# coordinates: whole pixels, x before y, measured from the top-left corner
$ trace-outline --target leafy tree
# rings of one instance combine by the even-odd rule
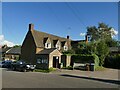
[[[89,35],[91,39],[89,40],[91,41],[95,41],[99,39],[99,35],[98,28],[95,27],[97,26],[90,26],[92,27],[87,27],[87,35]]]
[[[100,65],[101,67],[104,63],[105,58],[109,53],[109,49],[106,43],[104,42],[106,41],[101,40],[97,45],[96,50],[97,52],[96,53],[98,56],[100,60]]]
[[[21,45],[17,45],[13,46],[14,48],[17,47],[21,47]]]
[[[66,54],[75,54],[75,52],[72,48],[71,50],[64,51],[61,53]]]
[[[110,40],[106,40],[106,44],[110,47],[118,47],[119,46],[119,42],[113,39],[108,39]]]
[[[87,33],[90,37],[91,38],[90,41],[96,41],[101,39],[105,40],[108,39],[112,39],[112,35],[113,31],[112,30],[111,31],[112,27],[110,27],[107,25],[103,23],[99,23],[97,28],[96,26],[87,27]]]

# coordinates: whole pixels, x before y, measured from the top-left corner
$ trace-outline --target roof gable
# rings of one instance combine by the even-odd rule
[[[21,47],[14,47],[12,48],[5,53],[7,54],[21,54]]]

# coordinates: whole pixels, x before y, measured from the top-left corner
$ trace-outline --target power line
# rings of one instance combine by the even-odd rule
[[[66,6],[71,10],[74,15],[83,26],[86,27],[86,25],[85,24],[76,12],[73,8],[73,6],[72,8],[68,2],[65,2]]]
[[[53,9],[53,8],[48,5],[46,5],[47,7],[52,13],[58,22],[61,26],[62,27],[64,27],[66,31],[66,27],[67,29],[67,34],[71,34],[69,32],[70,29],[71,31],[71,27],[67,27],[61,22],[56,14]]]

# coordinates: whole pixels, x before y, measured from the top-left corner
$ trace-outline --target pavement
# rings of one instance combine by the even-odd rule
[[[120,84],[120,82],[118,78],[118,70],[111,69],[107,69],[104,71],[98,71],[92,72],[88,71],[70,70],[61,70],[49,73],[33,72],[21,72],[11,71],[4,69],[2,71],[2,88],[118,88],[118,87]]]
[[[116,80],[120,80],[119,73],[120,75],[120,70],[116,69],[111,69],[105,68],[104,70],[100,71],[89,71],[75,70],[68,70],[62,69],[56,72],[52,72],[52,73],[57,74],[68,74],[77,76],[81,76],[95,78],[103,79]]]

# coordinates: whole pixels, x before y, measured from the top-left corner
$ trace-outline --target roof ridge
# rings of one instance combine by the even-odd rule
[[[51,34],[44,32],[33,29],[35,30],[32,30],[40,33],[42,33],[50,35],[61,38],[66,39],[67,39],[67,38],[59,36],[52,34]]]

